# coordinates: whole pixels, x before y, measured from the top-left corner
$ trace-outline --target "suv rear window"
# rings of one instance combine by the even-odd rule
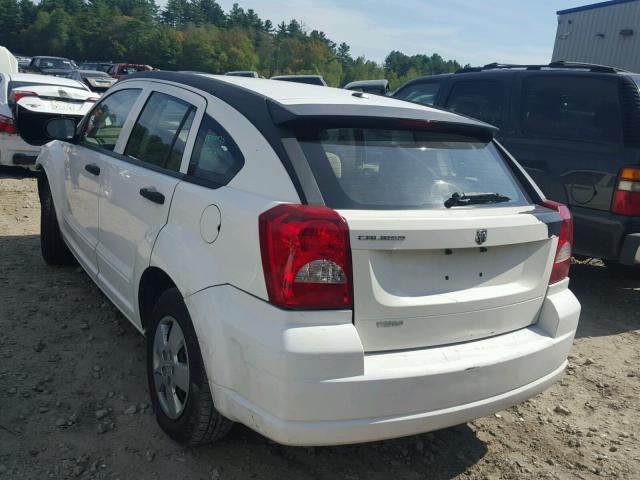
[[[622,142],[622,126],[617,83],[604,78],[568,76],[541,76],[527,79],[524,83],[521,116],[523,134],[530,136],[592,142]]]
[[[426,131],[358,128],[327,128],[298,134],[298,139],[313,172],[326,204],[332,208],[353,209],[444,209],[444,203],[454,192],[467,193],[497,193],[508,196],[510,200],[499,205],[523,205],[528,203],[520,187],[500,154],[491,142],[457,134]]]

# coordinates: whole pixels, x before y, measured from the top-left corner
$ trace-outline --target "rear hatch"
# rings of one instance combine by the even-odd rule
[[[94,92],[98,92],[102,93],[115,84],[117,80],[113,78],[109,77],[87,77],[85,80],[88,85]]]
[[[97,98],[96,94],[88,90],[63,86],[51,85],[27,85],[12,89],[10,97],[19,134],[26,142],[32,145],[42,145],[50,140],[45,129],[46,125],[50,119],[61,117],[73,118],[78,120],[83,117],[94,104]]]
[[[555,237],[550,237],[548,221],[559,221],[554,213],[533,204],[490,138],[450,132],[342,127],[313,127],[299,133],[299,140],[327,206],[337,209],[349,226],[353,269],[354,321],[366,351],[383,351],[416,348],[468,341],[520,329],[536,322],[546,292],[555,252]],[[456,193],[465,193],[473,200],[469,204],[463,199],[447,208],[444,203]]]

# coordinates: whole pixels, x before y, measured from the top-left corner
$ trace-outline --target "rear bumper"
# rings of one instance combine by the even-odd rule
[[[571,206],[571,210],[574,217],[574,237],[576,254],[616,261],[624,264],[631,265],[635,263],[640,263],[640,257],[636,260],[638,253],[640,229],[640,218],[636,217],[616,215],[609,212]]]
[[[225,415],[252,428],[277,442],[294,445],[328,445],[372,441],[420,433],[462,423],[520,402],[544,390],[562,374],[578,322],[580,305],[564,283],[550,289],[536,325],[506,334],[471,342],[416,350],[365,354],[348,312],[286,312],[228,286],[207,289],[186,299],[196,327],[217,408]]]
[[[11,166],[19,166],[33,168],[35,165],[37,157],[40,152],[40,147],[30,145],[25,142],[16,134],[0,134],[0,165]]]

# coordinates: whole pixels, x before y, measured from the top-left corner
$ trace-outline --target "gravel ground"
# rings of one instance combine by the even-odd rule
[[[226,440],[217,445],[187,450],[169,440],[156,424],[149,405],[145,371],[143,338],[116,310],[78,266],[55,268],[45,266],[39,251],[39,208],[35,178],[4,169],[0,174],[0,479],[90,478],[97,479],[347,479],[437,479],[640,478],[640,307],[640,274],[625,278],[610,272],[595,260],[573,265],[571,286],[584,308],[567,375],[546,392],[517,407],[457,427],[403,439],[345,447],[297,448],[280,446],[241,426],[236,426]]]

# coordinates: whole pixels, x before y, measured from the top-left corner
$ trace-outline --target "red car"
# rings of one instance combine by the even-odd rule
[[[151,66],[142,64],[116,63],[111,66],[107,72],[112,78],[120,79],[125,76],[134,73],[144,71],[150,71],[154,69]]]

